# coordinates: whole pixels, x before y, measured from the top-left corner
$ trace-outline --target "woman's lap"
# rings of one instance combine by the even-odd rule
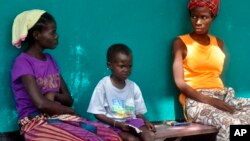
[[[69,140],[80,141],[84,140],[99,141],[104,140],[117,141],[121,140],[118,134],[117,134],[113,131],[111,129],[107,128],[101,124],[91,122],[76,116],[67,115],[65,116],[55,116],[51,118],[37,117],[31,120],[29,123],[22,126],[22,131],[24,134],[26,140],[49,140],[54,141],[52,140],[71,141]],[[85,125],[89,125],[86,127],[93,127],[97,129],[93,131],[92,129],[93,133],[87,130]]]
[[[228,113],[229,112],[222,111],[214,107],[207,104],[201,103],[187,98],[186,102],[188,118],[191,119],[196,122],[200,122],[208,125],[212,125],[217,127],[219,128],[224,125],[228,126],[232,124],[249,124],[250,122],[249,118],[250,114],[250,100],[246,98],[235,98],[234,96],[234,92],[232,88],[225,88],[225,90],[219,91],[218,90],[214,91],[212,89],[209,93],[209,90],[201,91],[203,90],[199,91],[203,94],[209,95],[213,97],[218,98],[225,101],[226,102],[230,105],[236,107],[236,111],[232,114]]]

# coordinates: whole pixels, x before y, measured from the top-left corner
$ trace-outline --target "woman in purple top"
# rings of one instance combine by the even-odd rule
[[[88,121],[78,116],[72,108],[73,100],[54,60],[49,54],[42,52],[46,49],[54,49],[58,43],[58,36],[56,33],[56,23],[53,17],[48,13],[42,10],[31,10],[23,12],[16,17],[13,24],[13,38],[18,39],[13,41],[14,46],[20,47],[22,41],[27,42],[28,47],[26,51],[20,54],[15,60],[12,70],[12,87],[15,98],[17,111],[19,116],[19,123],[21,127],[21,134],[24,134],[25,140],[45,140],[54,141],[58,140],[63,141],[76,141],[89,140],[93,141],[106,140],[115,140],[113,141],[121,140],[117,134],[110,129],[102,125]]]

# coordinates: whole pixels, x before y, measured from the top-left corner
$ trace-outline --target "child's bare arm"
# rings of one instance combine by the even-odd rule
[[[114,120],[110,118],[105,115],[101,114],[95,114],[95,118],[98,119],[98,120],[110,125],[110,126],[114,126],[112,127],[118,128],[124,131],[130,131],[130,129],[128,125],[126,124],[128,123],[123,122],[119,122]]]

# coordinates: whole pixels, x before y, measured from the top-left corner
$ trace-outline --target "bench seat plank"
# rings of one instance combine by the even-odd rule
[[[176,138],[180,137],[189,136],[205,134],[216,133],[219,131],[214,127],[200,124],[195,123],[191,123],[189,126],[177,126],[175,127],[171,126],[167,126],[163,124],[155,125],[157,131],[156,134],[156,139]]]

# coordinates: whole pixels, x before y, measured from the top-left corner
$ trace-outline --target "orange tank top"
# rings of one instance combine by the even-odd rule
[[[190,86],[195,89],[204,89],[202,88],[209,89],[222,89],[224,86],[220,76],[223,69],[224,63],[225,55],[221,49],[218,45],[218,44],[215,36],[209,35],[210,40],[210,44],[205,46],[200,44],[194,40],[193,40],[189,34],[185,34],[187,35],[179,36],[186,46],[187,50],[187,52],[186,56],[183,61],[184,75],[184,79],[186,83]],[[179,98],[180,102],[183,106],[183,107],[185,111],[185,97],[182,93]]]
[[[210,40],[210,44],[206,46],[200,44],[194,40],[193,40],[189,34],[185,35],[179,37],[183,41],[187,48],[187,54],[184,60],[183,59],[184,75],[184,79],[186,83],[190,86],[195,89],[199,89],[206,88],[204,89],[215,88],[219,88],[219,89],[224,87],[223,83],[220,77],[221,73],[223,69],[225,56],[223,52],[217,43],[216,37],[209,35]]]

